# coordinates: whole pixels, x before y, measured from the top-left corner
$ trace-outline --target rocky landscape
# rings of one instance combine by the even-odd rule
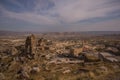
[[[120,35],[113,35],[91,36],[86,36],[75,34],[71,35],[65,33],[63,34],[59,33],[59,34],[55,33],[50,36],[50,34],[45,34],[41,35],[35,34],[28,35],[10,36],[1,37],[0,40],[0,80],[120,80]]]

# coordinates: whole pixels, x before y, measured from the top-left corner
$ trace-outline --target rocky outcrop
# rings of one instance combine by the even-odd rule
[[[42,38],[38,40],[38,46],[45,46],[47,41],[43,38]]]
[[[31,55],[34,54],[35,54],[36,44],[36,40],[34,35],[33,34],[31,35],[26,38],[25,47],[25,51],[26,53]]]
[[[48,43],[49,43],[46,39],[42,38],[41,37],[38,41],[37,46],[38,49],[43,51],[48,50],[49,50]]]
[[[30,79],[29,72],[30,67],[28,66],[22,66],[18,72],[17,73],[17,79],[24,80],[29,80]]]
[[[74,48],[70,49],[70,54],[74,56],[78,57],[79,55],[83,50],[83,48]]]
[[[18,52],[18,50],[14,47],[12,47],[11,52],[10,51],[11,55],[16,55]]]

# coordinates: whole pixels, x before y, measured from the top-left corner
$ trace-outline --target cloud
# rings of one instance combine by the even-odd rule
[[[67,30],[72,31],[120,31],[120,18],[118,19],[113,20],[115,19],[111,20],[109,20],[97,23],[91,24],[92,23],[84,24],[80,24],[82,23],[78,24],[74,24],[68,25],[69,27],[68,26]],[[73,26],[74,26],[74,27],[73,28]]]
[[[55,18],[51,18],[50,16],[46,17],[48,16],[42,16],[37,14],[31,13],[17,13],[6,11],[4,12],[8,17],[18,19],[29,22],[37,24],[44,24],[48,25],[52,24],[56,24],[57,22]]]
[[[59,0],[58,4],[56,1],[56,9],[55,7],[54,11],[59,14],[60,18],[65,22],[71,23],[76,22],[82,20],[88,19],[90,18],[101,17],[105,17],[109,15],[107,14],[116,10],[120,9],[120,5],[119,7],[120,1],[118,2],[114,2],[110,3],[110,0],[108,1],[109,0],[74,0],[76,1],[72,0],[66,0],[66,3],[65,1],[63,5],[62,2],[63,0],[60,2]],[[112,1],[114,0],[111,0]]]
[[[79,26],[83,25],[83,24],[87,26],[89,23],[93,24],[93,25],[97,23],[101,23],[101,21],[105,21],[104,22],[103,26],[108,26],[110,25],[106,25],[108,21],[112,19],[114,23],[114,19],[116,22],[116,18],[120,16],[120,1],[118,0],[3,0],[5,1],[0,1],[0,15],[1,19],[0,19],[1,21],[5,20],[3,18],[5,17],[10,19],[11,17],[11,21],[13,19],[19,20],[25,22],[29,22],[29,24],[31,24],[47,26],[46,28],[49,26],[53,26],[53,28],[57,27],[56,29],[58,29],[58,27],[63,28],[63,30],[66,29],[73,29],[68,27],[71,26]],[[85,27],[84,25],[84,28],[88,28],[90,27]],[[79,27],[82,29],[83,29],[83,27]],[[92,28],[96,29],[93,27],[92,27]],[[102,29],[104,29],[103,27]]]

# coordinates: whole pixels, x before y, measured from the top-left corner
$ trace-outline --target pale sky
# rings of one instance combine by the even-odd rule
[[[49,31],[53,32],[62,31],[120,31],[120,0],[0,0],[0,30],[4,30],[21,31],[40,31],[44,32]]]

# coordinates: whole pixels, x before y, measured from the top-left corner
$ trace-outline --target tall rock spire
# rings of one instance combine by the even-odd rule
[[[25,47],[25,51],[26,53],[31,55],[35,53],[36,44],[36,40],[34,35],[33,34],[31,35],[26,38]]]

